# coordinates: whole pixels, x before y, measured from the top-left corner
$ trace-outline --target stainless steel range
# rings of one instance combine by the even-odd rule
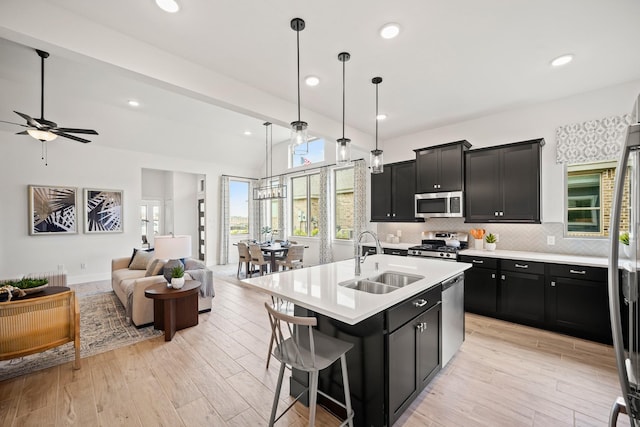
[[[438,258],[444,260],[457,261],[457,251],[468,248],[468,234],[463,232],[424,232],[423,237],[422,244],[417,246],[410,247],[408,250],[408,256],[414,256]]]

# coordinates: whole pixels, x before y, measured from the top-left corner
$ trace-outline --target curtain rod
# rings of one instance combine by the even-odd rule
[[[276,178],[278,177],[290,175],[298,173],[303,173],[305,172],[323,168],[328,167],[337,166],[337,163],[332,163],[334,164],[330,164],[318,166],[310,168],[302,169],[290,172],[278,174],[279,175],[274,175],[270,178]],[[364,158],[362,158],[353,160],[351,162],[364,161]]]
[[[225,177],[234,178],[238,178],[248,180],[259,180],[256,178],[244,177],[240,176],[236,176],[232,175],[223,174],[220,176]]]

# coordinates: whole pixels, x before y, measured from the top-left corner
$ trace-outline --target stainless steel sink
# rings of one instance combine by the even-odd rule
[[[410,274],[392,271],[388,271],[368,278],[356,279],[339,283],[339,285],[348,288],[374,294],[383,294],[388,293],[415,282],[424,278],[424,276]]]
[[[365,279],[359,279],[340,283],[338,284],[347,288],[374,294],[385,294],[393,291],[399,289],[398,287],[391,286],[381,283]]]
[[[385,285],[392,286],[397,288],[406,286],[424,278],[424,276],[410,274],[392,271],[387,271],[376,276],[370,277],[369,276],[368,280],[385,284]]]

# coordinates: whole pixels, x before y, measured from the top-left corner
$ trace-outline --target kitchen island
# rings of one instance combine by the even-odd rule
[[[255,289],[294,302],[296,315],[318,317],[318,330],[354,344],[354,348],[347,355],[352,402],[355,413],[355,424],[362,426],[391,426],[441,368],[441,283],[464,272],[471,264],[389,255],[370,255],[362,265],[360,278],[370,278],[385,272],[394,272],[417,278],[415,282],[383,294],[375,294],[342,286],[356,279],[353,259],[244,280],[245,284]],[[338,365],[322,371],[319,382],[319,389],[343,401],[340,370]],[[307,374],[294,370],[290,382],[290,394],[296,395],[307,385]]]

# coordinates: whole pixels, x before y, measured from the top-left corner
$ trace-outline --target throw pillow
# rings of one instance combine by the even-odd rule
[[[145,274],[145,277],[154,276],[162,274],[165,263],[163,260],[157,259],[155,259],[149,263]]]
[[[136,270],[146,270],[148,265],[152,259],[155,253],[139,250],[135,253],[134,257],[129,266],[129,269]]]
[[[205,263],[201,261],[190,258],[184,260],[185,271],[186,270],[192,270],[205,269],[206,267]]]
[[[154,250],[153,248],[147,249],[138,249],[134,248],[130,259],[129,266],[130,266],[133,261],[136,254],[136,253],[140,251],[145,252],[152,252],[152,254]]]

